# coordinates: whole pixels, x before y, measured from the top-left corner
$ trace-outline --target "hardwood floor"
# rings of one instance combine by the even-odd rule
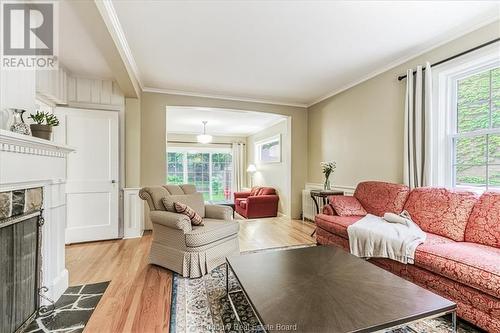
[[[147,258],[151,241],[151,234],[148,233],[141,238],[125,240],[116,240],[70,245],[66,247],[66,265],[69,271],[70,285],[76,285],[106,281],[112,281],[86,327],[85,332],[169,332],[170,306],[172,287],[172,271],[148,264]],[[240,231],[239,235],[241,251],[306,244],[315,244],[315,239],[309,236],[314,229],[313,223],[281,218],[271,218],[252,220],[240,220]]]

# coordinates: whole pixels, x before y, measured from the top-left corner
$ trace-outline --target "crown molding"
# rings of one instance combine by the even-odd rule
[[[143,90],[143,84],[141,80],[140,72],[137,65],[125,36],[124,32],[117,15],[115,9],[111,0],[95,0],[95,3],[100,13],[103,18],[121,57],[124,62],[127,71],[138,93]]]
[[[315,100],[306,106],[309,108],[329,98],[349,89],[370,79],[390,70],[437,48],[462,37],[472,32],[499,20],[498,14],[490,19],[481,21],[481,22],[459,32],[459,33],[451,35],[447,38],[437,43],[435,43],[416,53],[409,54],[394,61],[380,68],[333,91]]]
[[[197,97],[219,99],[235,101],[243,102],[247,102],[276,105],[296,107],[306,108],[308,104],[298,103],[293,103],[281,101],[242,97],[223,95],[202,93],[176,90],[165,89],[149,87],[144,87],[142,92],[147,92],[165,94],[179,95],[184,96]]]

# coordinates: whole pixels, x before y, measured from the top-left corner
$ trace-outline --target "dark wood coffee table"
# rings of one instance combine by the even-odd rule
[[[333,247],[318,246],[306,248],[228,257],[226,261],[228,270],[233,272],[260,322],[267,332],[370,332],[395,327],[426,318],[436,317],[451,313],[454,328],[456,332],[456,304],[448,300],[344,251]],[[234,291],[227,290],[230,302],[234,309],[231,295]]]

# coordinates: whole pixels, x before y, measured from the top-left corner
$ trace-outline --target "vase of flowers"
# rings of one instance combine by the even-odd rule
[[[331,186],[329,178],[331,174],[335,171],[336,167],[336,162],[321,162],[322,170],[323,173],[325,177],[324,188],[326,190],[330,190],[331,188]]]
[[[59,125],[59,121],[55,115],[50,113],[46,112],[37,111],[36,114],[31,114],[29,118],[32,119],[35,123],[30,125],[32,134],[35,137],[41,138],[47,140],[51,140],[52,131],[52,127]]]

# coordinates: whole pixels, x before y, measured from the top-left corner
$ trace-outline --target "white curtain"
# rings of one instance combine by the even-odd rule
[[[233,172],[233,180],[232,185],[233,193],[237,191],[241,191],[241,189],[245,186],[246,176],[246,151],[245,144],[236,142],[232,144],[232,150]]]
[[[415,75],[412,69],[407,70],[407,77],[405,106],[404,149],[404,183],[411,188],[426,186],[430,186],[431,174],[431,126],[432,88],[432,76],[430,63],[427,61],[424,72],[422,66],[418,66]]]

